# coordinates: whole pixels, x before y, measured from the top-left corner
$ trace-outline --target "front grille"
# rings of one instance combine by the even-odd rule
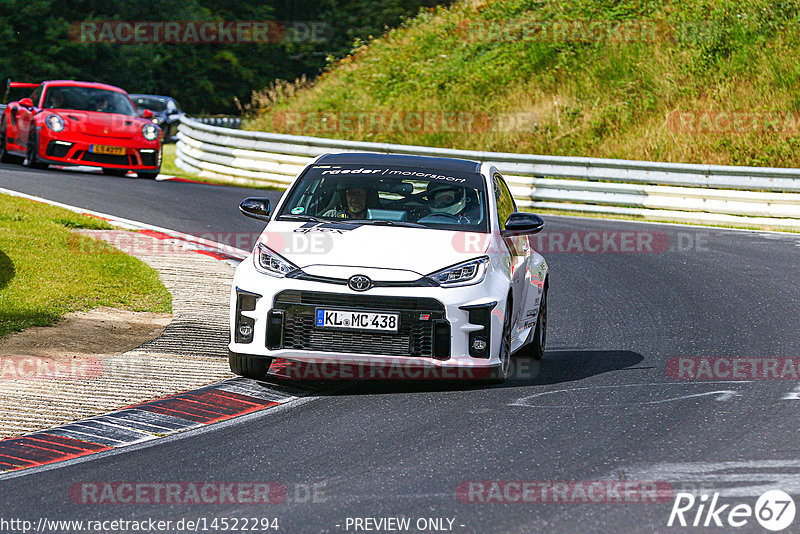
[[[155,151],[149,152],[140,151],[140,155],[143,166],[157,166],[157,154]]]
[[[275,296],[274,309],[284,311],[283,348],[324,352],[344,352],[360,354],[419,357],[430,358],[440,354],[443,360],[449,357],[449,351],[434,350],[434,330],[435,320],[445,320],[445,310],[443,305],[435,299],[421,298],[355,295],[287,290]],[[315,312],[317,307],[325,307],[398,313],[400,317],[398,333],[373,332],[321,329],[315,327]],[[428,315],[427,319],[421,319],[420,315]]]
[[[133,165],[128,155],[123,156],[119,155],[101,154],[85,151],[78,157],[83,161],[103,164],[126,165]]]
[[[55,141],[50,141],[46,149],[46,155],[50,157],[61,158],[66,157],[72,145],[70,144],[65,145],[65,144],[58,143]]]

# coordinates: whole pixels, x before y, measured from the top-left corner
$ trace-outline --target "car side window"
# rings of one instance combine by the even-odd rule
[[[39,85],[33,92],[31,98],[35,107],[40,107],[40,98],[42,94],[43,89],[43,85]]]
[[[493,178],[493,184],[497,207],[499,228],[504,231],[506,221],[511,214],[517,211],[514,200],[506,183],[500,174],[496,173]]]

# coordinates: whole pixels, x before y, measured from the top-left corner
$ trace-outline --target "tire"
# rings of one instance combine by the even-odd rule
[[[7,140],[5,124],[5,119],[3,119],[3,127],[0,131],[0,163],[18,163],[22,160],[17,156],[15,156],[8,153],[7,148]]]
[[[38,136],[34,129],[30,134],[26,151],[26,156],[22,164],[32,169],[46,169],[49,165],[45,162],[43,162],[38,159]]]
[[[519,356],[526,357],[537,361],[541,360],[544,354],[546,344],[547,324],[547,300],[549,284],[546,279],[542,295],[542,300],[537,317],[536,327],[532,333],[532,337],[518,353]]]
[[[160,170],[156,170],[158,171],[136,171],[139,178],[146,179],[156,179],[156,177],[160,174]]]
[[[125,177],[129,171],[126,169],[103,168],[102,170],[103,174],[113,176]]]
[[[509,295],[503,320],[503,328],[499,352],[500,364],[494,368],[488,381],[493,384],[501,384],[508,378],[511,366],[511,346],[512,314],[513,310],[511,298]]]
[[[272,362],[272,358],[260,357],[236,353],[229,351],[229,365],[232,372],[237,375],[247,378],[258,380],[263,379],[266,375]]]

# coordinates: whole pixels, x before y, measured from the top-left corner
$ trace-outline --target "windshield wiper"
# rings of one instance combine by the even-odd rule
[[[398,226],[416,228],[428,228],[430,227],[417,223],[403,221],[385,220],[378,220],[370,219],[368,220],[349,220],[352,222],[362,224],[369,224],[381,226]]]

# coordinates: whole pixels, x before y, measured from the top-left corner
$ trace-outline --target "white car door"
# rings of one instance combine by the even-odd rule
[[[531,326],[526,326],[526,314],[529,308],[530,269],[531,248],[528,236],[524,235],[503,237],[503,241],[510,254],[511,266],[511,282],[513,298],[512,337],[511,348],[513,352],[525,343]],[[509,216],[517,210],[513,197],[503,177],[498,173],[493,174],[493,188],[497,207],[498,221],[501,232],[505,229],[505,224]]]

